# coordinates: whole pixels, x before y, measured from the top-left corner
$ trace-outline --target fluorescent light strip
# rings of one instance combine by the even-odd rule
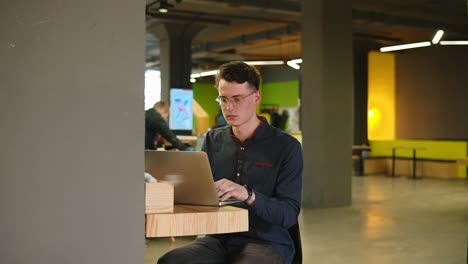
[[[432,44],[436,44],[439,43],[439,42],[444,34],[444,31],[442,30],[438,30],[434,36],[432,40]]]
[[[468,45],[468,40],[459,40],[457,41],[440,41],[440,45]]]
[[[272,60],[270,61],[243,61],[246,63],[250,65],[284,65],[284,61],[280,60]],[[191,74],[190,77],[192,79],[209,76],[216,75],[218,72],[218,70],[208,70],[210,71],[205,71]],[[300,60],[301,61],[296,63],[301,63],[302,61],[302,59],[297,59],[292,61],[296,61]],[[300,66],[296,64],[297,68],[298,67]]]
[[[431,45],[431,42],[427,41],[423,42],[411,43],[407,44],[399,45],[383,47],[379,50],[382,52],[386,52],[400,50],[416,48],[422,47],[426,47]]]
[[[297,64],[302,63],[302,59],[300,57],[299,59],[295,59],[287,61],[287,65],[297,70],[301,69],[300,68],[300,65]]]
[[[283,65],[284,63],[284,61],[280,60],[275,60],[271,61],[243,61],[246,63],[250,65]],[[218,73],[218,70],[208,70],[210,71],[205,71],[197,73],[194,73],[190,75],[190,78],[194,79],[197,78],[215,75]]]
[[[272,60],[270,61],[243,61],[246,63],[253,66],[258,65],[283,65],[284,63],[284,61],[280,60]]]
[[[200,77],[210,76],[215,75],[218,73],[218,70],[212,70],[208,71],[205,71],[200,73]]]
[[[295,59],[291,60],[290,61],[297,64],[304,62],[303,61],[300,57],[299,59]]]
[[[194,73],[190,75],[190,78],[196,78],[209,76],[216,75],[218,72],[218,70],[208,70],[210,71],[205,71],[197,73]]]
[[[287,61],[287,65],[297,70],[301,69],[300,68],[300,66],[298,64],[291,61]]]

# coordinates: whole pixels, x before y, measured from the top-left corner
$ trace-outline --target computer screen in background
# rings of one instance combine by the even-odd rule
[[[193,90],[189,89],[175,88],[170,88],[170,105],[169,124],[170,128],[175,134],[182,135],[191,135],[193,128],[193,110],[192,106],[193,102]]]

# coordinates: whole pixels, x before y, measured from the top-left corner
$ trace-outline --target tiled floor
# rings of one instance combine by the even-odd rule
[[[361,177],[353,176],[353,203],[351,207],[323,209],[303,209],[300,218],[304,263],[321,263],[328,264],[341,263],[385,264],[389,263],[459,264],[467,263],[468,237],[468,180],[449,181],[425,179],[415,180],[404,178],[392,178],[381,176],[373,176]],[[168,238],[162,239],[148,239],[146,245],[146,264],[156,263],[158,256],[170,249],[188,243],[192,238],[177,238],[174,243]]]

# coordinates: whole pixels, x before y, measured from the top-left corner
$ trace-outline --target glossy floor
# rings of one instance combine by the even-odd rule
[[[457,264],[467,263],[468,239],[468,180],[449,181],[425,179],[413,180],[405,178],[392,178],[381,176],[353,177],[352,206],[326,209],[303,209],[300,218],[304,263],[339,263],[388,264],[392,263]],[[174,242],[169,238],[148,239],[146,243],[146,264],[156,263],[158,257],[168,250],[189,242],[193,237],[188,238],[176,238]]]

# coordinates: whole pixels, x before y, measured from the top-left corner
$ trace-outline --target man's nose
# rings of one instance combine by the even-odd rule
[[[230,100],[228,100],[226,104],[226,108],[227,110],[232,111],[234,107],[234,102]]]

